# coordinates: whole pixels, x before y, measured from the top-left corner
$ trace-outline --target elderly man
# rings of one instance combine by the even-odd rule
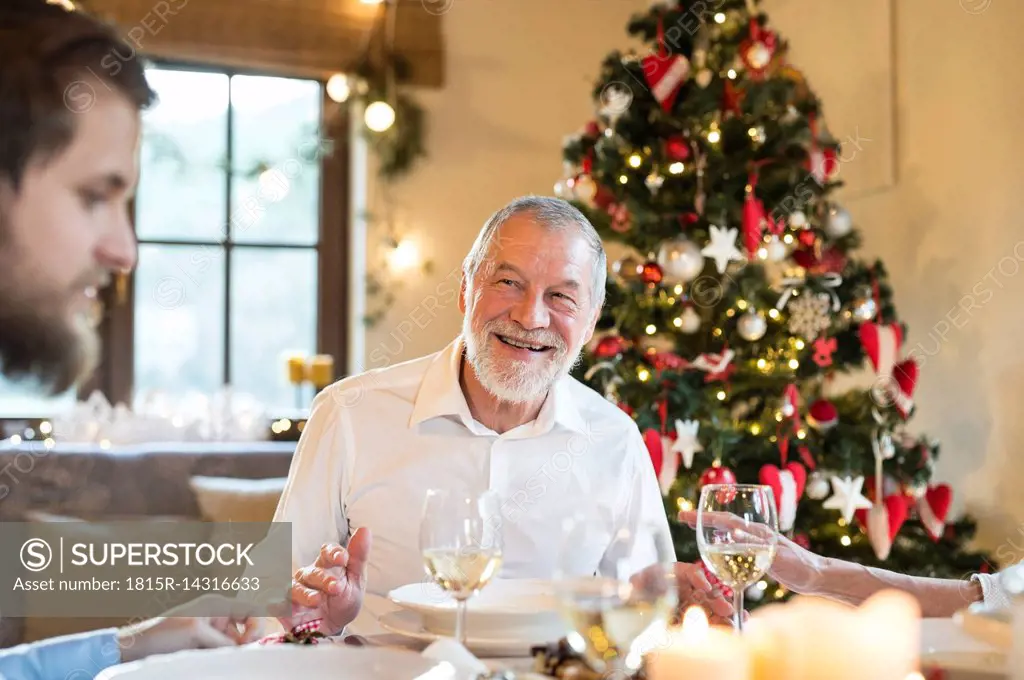
[[[41,0],[0,0],[0,372],[8,379],[29,379],[59,394],[89,376],[97,359],[98,338],[92,325],[92,302],[113,271],[129,270],[136,261],[135,240],[127,207],[135,184],[141,110],[154,100],[141,64],[134,60],[120,61],[116,70],[99,66],[108,55],[135,53],[107,27],[78,12],[70,12]],[[254,639],[253,619],[221,617],[176,617],[151,619],[134,625],[38,642],[0,651],[0,677],[21,680],[87,678],[112,665],[150,655],[186,649],[237,645]],[[357,601],[357,585],[349,599]]]
[[[610,574],[614,568],[637,572],[655,562],[655,554],[637,541],[612,557],[609,549],[624,531],[634,537],[650,532],[672,545],[662,498],[643,440],[633,420],[605,399],[568,375],[572,365],[594,331],[604,297],[607,259],[596,231],[579,211],[558,198],[520,197],[490,216],[464,262],[459,306],[465,317],[461,335],[438,353],[340,381],[317,395],[274,520],[293,523],[293,564],[299,570],[293,594],[298,601],[331,611],[331,576],[321,568],[304,568],[353,534],[362,547],[370,529],[374,536],[367,569],[367,606],[350,630],[356,633],[376,632],[375,619],[390,609],[385,597],[392,588],[425,580],[419,544],[420,514],[428,488],[496,492],[502,502],[504,545],[501,578],[544,578],[565,567],[577,575]],[[562,518],[582,516],[587,526],[586,541],[573,547],[571,564],[560,560]],[[696,566],[676,565],[685,588],[711,593],[711,587]],[[715,614],[728,617],[732,607],[713,593],[706,598]],[[329,616],[331,633],[339,632],[338,618]]]

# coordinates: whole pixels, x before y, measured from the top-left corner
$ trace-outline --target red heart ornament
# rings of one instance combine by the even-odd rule
[[[952,490],[947,484],[941,484],[927,488],[926,492],[917,502],[917,508],[919,516],[928,534],[936,543],[942,536],[945,529],[945,522],[952,500]]]
[[[913,395],[918,377],[918,364],[914,358],[910,358],[896,365],[893,370],[893,375],[897,391],[893,396],[896,408],[905,420],[913,409]]]
[[[886,497],[883,504],[875,503],[870,510],[857,510],[857,518],[865,528],[872,546],[877,557],[881,560],[886,560],[890,552],[894,538],[907,518],[908,508],[905,497],[901,495],[891,495]]]
[[[761,484],[771,487],[774,497],[777,510],[780,530],[784,532],[791,530],[795,521],[796,507],[803,493],[806,482],[806,470],[802,464],[795,462],[789,462],[781,469],[773,464],[766,464],[760,469],[759,480]]]
[[[664,461],[664,455],[662,438],[660,433],[656,429],[649,428],[644,431],[644,441],[647,447],[654,469],[656,476],[660,476]]]
[[[860,340],[865,352],[870,359],[874,370],[880,375],[886,377],[890,376],[902,343],[902,328],[896,324],[877,324],[873,322],[864,322],[859,329]]]
[[[687,59],[680,55],[671,55],[661,56],[653,54],[643,58],[642,63],[645,79],[650,87],[652,95],[659,102],[666,113],[671,111],[678,93],[690,73],[690,65]]]

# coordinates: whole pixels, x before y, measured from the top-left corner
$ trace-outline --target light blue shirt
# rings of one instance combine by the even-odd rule
[[[0,680],[91,680],[101,671],[111,666],[121,663],[121,652],[117,639],[117,629],[111,628],[78,634],[59,637],[0,650]]]

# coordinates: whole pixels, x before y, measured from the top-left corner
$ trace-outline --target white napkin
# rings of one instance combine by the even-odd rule
[[[459,669],[463,669],[477,673],[487,673],[490,669],[470,652],[467,648],[452,638],[439,638],[428,646],[421,654],[425,657],[437,661],[444,661],[450,663]]]

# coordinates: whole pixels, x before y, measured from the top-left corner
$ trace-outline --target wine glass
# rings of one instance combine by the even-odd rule
[[[593,529],[581,516],[574,516],[563,523],[560,556],[555,575],[555,590],[562,615],[569,629],[567,640],[574,650],[609,677],[632,677],[640,666],[644,634],[667,625],[677,605],[678,597],[674,573],[675,556],[670,536],[654,526],[644,525],[619,531],[605,549],[596,573],[579,573],[586,567],[580,563],[580,555],[592,553]]]
[[[426,495],[420,526],[420,545],[427,573],[440,587],[454,598],[457,606],[455,637],[462,645],[466,644],[466,602],[489,583],[499,572],[502,561],[502,519],[499,496],[490,491],[479,494],[465,493],[453,490],[429,489]]]
[[[697,510],[697,539],[699,551],[704,562],[721,582],[733,590],[734,602],[734,624],[737,631],[743,631],[743,591],[762,577],[770,567],[776,554],[778,535],[777,509],[771,487],[763,485],[710,484],[702,487]]]

